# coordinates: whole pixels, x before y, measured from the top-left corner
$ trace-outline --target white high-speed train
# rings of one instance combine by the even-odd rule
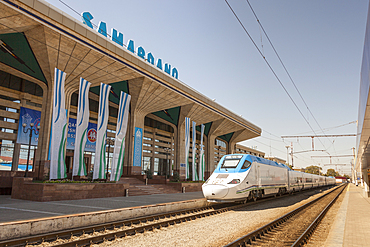
[[[294,171],[284,164],[279,163],[255,156],[244,154],[230,154],[222,157],[215,170],[206,182],[202,185],[202,190],[205,197],[208,201],[219,202],[229,201],[254,200],[258,198],[270,195],[278,195],[290,192],[298,191],[315,187],[330,185],[335,185],[335,178]]]

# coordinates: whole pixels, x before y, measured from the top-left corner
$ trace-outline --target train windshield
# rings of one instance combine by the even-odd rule
[[[222,168],[236,168],[239,163],[239,162],[242,157],[241,155],[234,155],[232,156],[226,156],[221,167]]]

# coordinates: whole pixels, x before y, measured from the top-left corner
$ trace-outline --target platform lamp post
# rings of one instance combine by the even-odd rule
[[[170,173],[170,168],[168,160],[168,156],[171,150],[171,148],[169,148],[165,147],[164,150],[166,153],[166,170],[165,175],[167,179],[167,175],[171,174]]]
[[[30,131],[29,138],[29,142],[28,153],[26,169],[24,178],[25,177],[29,176],[28,175],[29,164],[30,152],[32,137],[33,132],[34,132],[36,136],[39,132],[40,126],[39,124],[35,129],[34,127],[34,123],[30,123],[30,128],[26,128],[27,126],[27,124],[25,123],[22,124],[23,128],[23,132],[26,134],[29,130]]]
[[[111,145],[114,145],[114,141],[110,138],[107,137],[106,139],[106,143],[108,146],[108,160],[106,170],[106,179],[108,182],[108,174],[109,164],[110,148]]]

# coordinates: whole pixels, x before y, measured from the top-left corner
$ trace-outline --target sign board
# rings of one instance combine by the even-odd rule
[[[88,126],[87,137],[88,139],[85,146],[85,151],[90,152],[95,152],[96,141],[97,131],[97,124],[91,123],[89,122]],[[74,150],[75,141],[76,129],[76,119],[70,118],[69,119],[68,125],[67,144],[67,150]]]
[[[143,133],[143,129],[138,127],[135,127],[134,147],[134,157],[133,166],[136,166],[141,167],[142,153],[142,147]]]
[[[167,63],[164,64],[160,58],[158,58],[155,65],[155,59],[152,52],[146,53],[144,49],[141,45],[135,49],[134,40],[129,40],[126,46],[129,51],[136,54],[146,62],[151,64],[155,66],[159,69],[162,70],[178,80],[178,72],[176,68],[171,69],[171,65]],[[110,39],[114,42],[123,47],[124,45],[124,34],[120,32],[113,28],[111,28]],[[84,24],[93,29],[94,27],[92,22],[93,16],[90,12],[82,12],[82,20]],[[97,32],[106,37],[108,37],[108,30],[107,25],[104,21],[100,21],[97,29],[96,30]]]
[[[30,131],[29,129],[27,133],[24,133],[22,124],[23,126],[24,122],[27,126],[26,125],[26,130],[30,128],[30,124],[33,123],[34,125],[33,129],[37,129],[35,128],[40,125],[41,113],[40,111],[30,109],[22,107],[20,109],[20,113],[18,129],[17,142],[18,144],[29,145],[29,139]],[[38,142],[39,135],[34,132],[32,134],[31,146],[37,146]]]

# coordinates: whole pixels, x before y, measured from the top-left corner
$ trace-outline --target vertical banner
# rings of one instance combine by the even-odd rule
[[[186,174],[186,179],[189,179],[190,175],[189,174],[190,167],[189,166],[189,160],[190,142],[190,118],[185,117],[185,156]]]
[[[74,150],[73,169],[72,177],[75,176],[86,176],[86,168],[84,162],[84,152],[87,139],[87,134],[89,122],[89,91],[91,83],[84,79],[80,77],[80,82],[78,102],[78,107],[76,127],[75,140]]]
[[[52,124],[50,150],[50,179],[61,179],[66,177],[65,152],[66,143],[67,135],[67,121],[65,105],[65,94],[64,87],[65,83],[66,73],[56,68],[55,67],[53,94],[54,94],[53,107]]]
[[[134,151],[133,166],[141,167],[142,155],[142,147],[143,133],[143,129],[138,127],[135,127],[134,145]]]
[[[194,181],[198,180],[198,175],[196,171],[196,122],[193,121],[192,124],[192,181]]]
[[[115,140],[113,156],[113,163],[111,168],[111,172],[110,181],[119,181],[123,171],[125,148],[125,138],[127,129],[127,125],[129,112],[129,108],[131,96],[121,91],[119,107],[118,118],[117,122]]]
[[[199,179],[200,181],[204,181],[204,173],[205,167],[204,152],[203,141],[204,129],[205,127],[202,123],[201,128],[201,136],[200,153],[199,170]]]
[[[93,179],[105,179],[106,177],[105,171],[106,167],[106,133],[108,121],[109,113],[109,95],[111,86],[101,83],[100,89],[99,104],[98,118],[97,133],[96,145],[95,158],[94,164]]]

